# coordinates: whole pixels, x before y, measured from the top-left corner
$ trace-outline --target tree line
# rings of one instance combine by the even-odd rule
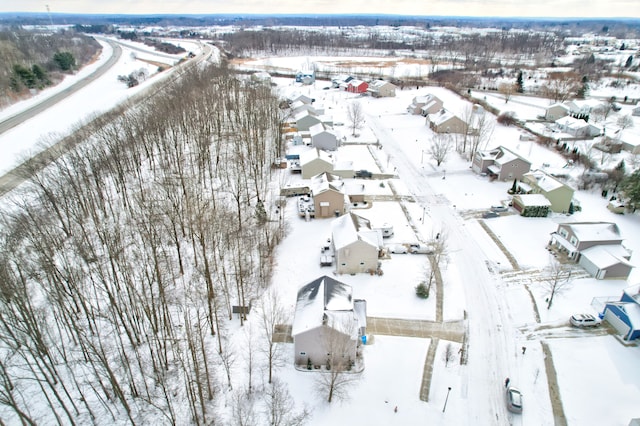
[[[72,71],[92,60],[101,49],[100,45],[95,39],[72,31],[64,30],[53,33],[23,30],[18,28],[0,31],[0,107],[10,103],[17,98],[25,96],[29,89],[40,89],[56,83],[63,79],[64,74]]]
[[[275,323],[285,322],[277,300],[264,304],[255,303],[270,281],[274,248],[284,233],[284,221],[277,219],[269,189],[271,160],[280,154],[280,108],[269,87],[240,80],[223,67],[195,69],[133,109],[122,108],[94,120],[91,126],[74,135],[76,147],[39,172],[34,169],[28,182],[2,206],[0,234],[0,415],[8,423],[117,424],[226,424],[222,406],[233,412],[229,424],[251,417],[255,424],[300,424],[307,412],[296,413],[286,387],[272,375],[280,356],[271,338]],[[248,349],[232,345],[233,306],[252,307],[263,323],[250,340],[255,358],[249,361],[238,356]],[[268,376],[252,377],[241,389],[234,389],[234,369],[259,363],[268,367]],[[247,312],[240,308],[239,323],[244,324]]]

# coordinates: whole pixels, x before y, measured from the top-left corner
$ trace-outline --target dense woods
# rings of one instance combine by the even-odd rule
[[[220,396],[232,387],[232,369],[241,362],[237,349],[229,345],[229,324],[245,319],[232,316],[232,305],[249,306],[269,283],[273,249],[284,231],[269,195],[270,160],[278,155],[279,105],[268,86],[251,85],[234,77],[224,67],[193,71],[144,104],[129,110],[123,109],[95,120],[91,128],[74,136],[84,143],[36,174],[2,209],[0,236],[0,417],[12,424],[80,424],[214,424]],[[271,407],[287,406],[285,417],[295,414],[281,399],[288,397],[287,389],[275,381],[268,388]],[[264,343],[270,368],[275,362],[271,344]],[[273,305],[261,312],[278,310]]]

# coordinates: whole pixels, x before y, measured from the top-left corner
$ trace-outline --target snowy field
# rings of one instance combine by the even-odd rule
[[[393,223],[395,234],[388,243],[401,243],[430,238],[444,211],[470,236],[469,245],[476,249],[475,255],[491,267],[490,282],[500,304],[485,306],[487,316],[500,309],[505,328],[486,332],[503,335],[504,345],[480,357],[495,359],[496,370],[487,372],[482,362],[462,366],[456,360],[445,367],[444,352],[448,342],[440,340],[435,360],[428,403],[419,400],[420,384],[430,339],[378,336],[364,350],[365,369],[362,377],[350,390],[347,402],[328,404],[314,390],[313,373],[297,371],[292,367],[292,345],[287,345],[288,361],[276,374],[287,382],[298,406],[305,405],[312,409],[311,425],[343,424],[400,425],[444,424],[453,425],[486,424],[488,408],[477,389],[482,388],[501,414],[494,424],[552,425],[553,421],[540,340],[545,340],[551,348],[564,411],[570,425],[601,424],[626,425],[630,418],[640,416],[637,409],[640,398],[639,347],[623,345],[613,336],[590,336],[588,331],[577,336],[565,325],[570,314],[590,310],[593,297],[619,296],[623,288],[640,282],[640,272],[636,267],[628,281],[599,281],[589,278],[576,279],[570,287],[558,294],[551,309],[546,310],[544,289],[508,278],[511,268],[508,259],[469,212],[481,211],[506,199],[511,182],[491,182],[471,172],[469,160],[452,153],[440,167],[426,153],[432,136],[422,116],[407,115],[406,108],[415,95],[432,93],[443,100],[446,108],[458,114],[469,104],[442,87],[399,90],[395,98],[375,99],[324,89],[330,82],[318,81],[312,86],[298,86],[290,79],[275,79],[282,95],[296,91],[312,96],[336,122],[348,123],[346,108],[349,101],[361,102],[367,115],[365,128],[354,138],[347,125],[335,128],[340,137],[353,144],[338,150],[338,158],[353,160],[355,168],[397,173],[398,178],[381,181],[363,180],[366,194],[390,195],[392,186],[398,195],[411,195],[419,184],[428,186],[436,202],[425,206],[418,202],[404,202],[408,217],[397,202],[376,202],[369,208],[355,211],[376,224]],[[54,133],[60,135],[70,132],[75,124],[107,109],[147,86],[155,77],[135,89],[127,89],[115,79],[143,66],[126,49],[118,65],[101,79],[50,110],[0,136],[2,155],[0,170],[7,171]],[[640,217],[636,215],[614,215],[606,209],[606,200],[591,192],[576,191],[584,211],[571,216],[556,215],[536,219],[509,215],[484,221],[526,272],[542,270],[549,262],[545,245],[559,222],[590,220],[616,221],[633,254],[630,262],[640,266]],[[382,261],[383,276],[347,275],[335,277],[353,287],[353,297],[367,299],[368,316],[428,320],[435,320],[436,298],[417,299],[414,288],[425,274],[426,255],[394,254]],[[276,252],[277,262],[272,282],[284,299],[287,310],[292,314],[298,288],[325,274],[333,276],[332,269],[319,265],[320,247],[331,233],[331,218],[306,221],[298,216],[292,199],[284,210],[289,233]],[[460,247],[454,247],[442,269],[444,288],[443,315],[445,321],[461,320],[482,302],[470,295],[470,286],[475,286]],[[562,167],[567,162],[558,154],[530,141],[520,141],[521,129],[496,125],[488,149],[502,144],[531,160],[535,169],[548,162],[551,167]],[[496,94],[475,93],[503,110],[514,111],[519,118],[535,118],[550,100],[515,96],[507,103]],[[520,417],[508,414],[502,400],[503,380],[506,375],[524,391],[525,411]],[[532,300],[536,303],[541,323],[559,326],[556,335],[548,339],[534,335],[529,341],[526,332],[536,326]],[[268,66],[297,69],[302,58],[268,58]],[[14,114],[37,100],[29,100],[0,112],[0,118]],[[294,182],[301,178],[284,170],[277,183]],[[372,151],[362,144],[379,142],[383,149]],[[52,91],[89,72],[87,67]],[[469,341],[471,351],[491,341]],[[96,66],[111,54],[107,44],[102,55]],[[396,69],[396,73],[419,73],[419,69]],[[482,316],[475,315],[473,324],[481,327]],[[486,383],[477,381],[489,375],[494,379]],[[528,348],[525,356],[519,353],[521,345]],[[460,346],[453,342],[455,354]]]

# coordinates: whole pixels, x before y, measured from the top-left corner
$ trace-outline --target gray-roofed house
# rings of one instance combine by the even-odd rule
[[[322,123],[318,123],[310,127],[309,131],[311,139],[311,143],[313,147],[320,149],[331,151],[335,151],[339,146],[339,141],[337,137],[335,132],[331,128],[327,126]]]
[[[372,228],[369,220],[352,213],[348,213],[336,219],[332,223],[332,243],[336,266],[336,273],[341,274],[349,274],[370,272],[378,270],[378,262],[380,250],[383,245],[382,234],[380,230]]]
[[[298,292],[295,313],[292,328],[292,335],[294,342],[294,361],[296,366],[311,368],[318,366],[330,367],[350,369],[351,367],[362,368],[361,355],[359,349],[362,339],[366,332],[366,301],[359,299],[353,300],[352,287],[327,276],[323,276],[302,287]]]
[[[578,263],[597,279],[610,278],[627,278],[633,266],[628,262],[631,256],[630,252],[623,244],[623,239],[616,223],[609,222],[575,222],[571,223],[559,223],[556,231],[551,233],[550,246],[559,251],[566,254],[568,258]]]
[[[520,155],[502,146],[489,150],[478,150],[474,155],[472,166],[472,171],[479,174],[486,173],[491,177],[500,180],[504,180],[521,179],[524,174],[530,171],[531,163]]]

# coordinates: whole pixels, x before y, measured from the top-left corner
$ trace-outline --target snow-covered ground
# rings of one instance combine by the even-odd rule
[[[404,201],[407,217],[397,201],[374,202],[372,208],[355,211],[376,224],[393,223],[395,234],[388,243],[428,239],[435,230],[448,233],[448,260],[442,265],[445,321],[469,319],[469,362],[461,366],[457,359],[459,344],[452,341],[454,361],[445,366],[444,353],[449,342],[440,339],[435,357],[428,403],[419,399],[423,370],[431,339],[374,335],[373,343],[364,347],[365,370],[362,377],[350,390],[350,398],[346,402],[329,404],[314,391],[313,373],[293,369],[291,344],[286,347],[290,359],[276,374],[287,382],[297,404],[312,407],[311,425],[341,424],[404,425],[433,424],[469,425],[486,424],[554,425],[541,341],[546,341],[551,349],[564,411],[570,425],[597,424],[627,424],[630,418],[638,416],[637,403],[640,399],[639,347],[622,345],[614,336],[575,332],[566,326],[570,314],[590,310],[592,297],[619,296],[624,287],[640,282],[640,272],[635,269],[628,281],[599,281],[589,278],[576,279],[565,291],[558,293],[550,310],[546,309],[544,289],[525,276],[538,274],[548,263],[547,240],[560,221],[605,220],[618,223],[629,247],[633,249],[632,263],[640,266],[640,216],[611,214],[605,207],[606,201],[593,192],[577,191],[583,210],[572,216],[554,215],[548,218],[524,218],[511,214],[485,221],[525,272],[513,271],[508,259],[470,212],[484,209],[506,199],[511,182],[492,182],[471,172],[469,161],[452,152],[441,166],[436,166],[427,151],[432,135],[421,116],[408,115],[405,108],[417,94],[433,93],[443,100],[446,108],[459,114],[467,103],[445,88],[400,89],[395,98],[373,99],[325,89],[329,82],[319,81],[313,86],[296,86],[291,79],[275,79],[282,94],[298,91],[311,96],[338,122],[348,123],[346,108],[348,102],[361,102],[367,115],[366,126],[355,139],[346,125],[335,129],[348,142],[380,142],[382,149],[370,151],[363,146],[348,146],[338,151],[340,159],[351,159],[360,167],[397,173],[397,178],[380,181],[363,181],[366,193],[390,195],[392,186],[398,195],[414,195],[417,202]],[[48,133],[66,134],[75,123],[119,103],[134,91],[115,81],[117,75],[126,74],[142,66],[125,51],[120,64],[103,78],[39,116],[0,136],[3,172],[14,165],[25,152],[32,152]],[[353,287],[353,297],[367,299],[368,316],[426,320],[435,320],[436,298],[418,299],[414,289],[424,273],[426,255],[396,254],[382,261],[383,276],[356,275],[336,277]],[[320,247],[330,234],[331,218],[306,221],[297,215],[292,199],[284,212],[290,231],[277,250],[277,264],[272,282],[284,298],[285,306],[292,314],[298,289],[321,275],[332,275],[331,268],[319,266]],[[521,129],[496,125],[488,147],[503,145],[530,159],[535,167],[562,167],[567,162],[558,154],[532,142],[520,140]],[[539,115],[549,100],[514,97],[500,109],[514,111],[520,119]],[[524,414],[508,414],[503,395],[505,376],[524,392]],[[534,301],[543,324],[555,326],[552,338],[535,333]],[[268,59],[272,66],[290,67],[294,60]],[[0,113],[2,118],[34,101],[26,101]],[[300,179],[284,170],[280,182]],[[491,94],[486,101],[505,104],[499,95]],[[111,53],[106,45],[102,60]]]

